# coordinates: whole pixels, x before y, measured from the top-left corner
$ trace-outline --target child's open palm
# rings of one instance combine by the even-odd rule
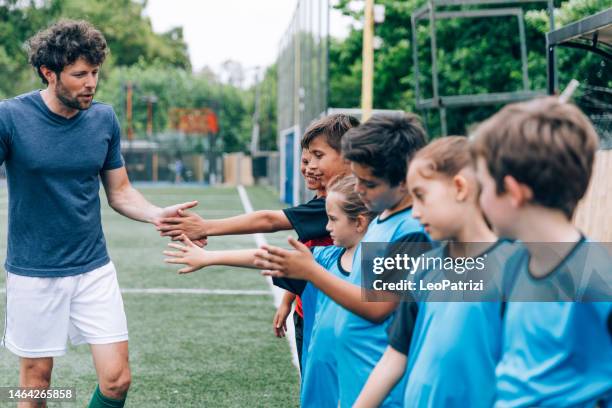
[[[180,264],[187,265],[183,268],[178,270],[179,275],[193,272],[206,266],[207,251],[199,247],[187,237],[184,233],[180,238],[184,245],[176,243],[169,243],[168,246],[179,251],[170,251],[167,250],[162,253],[170,258],[164,259],[164,262],[171,264]]]

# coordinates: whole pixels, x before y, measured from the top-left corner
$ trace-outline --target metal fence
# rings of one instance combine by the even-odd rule
[[[202,137],[169,132],[162,134],[156,134],[155,141],[139,139],[130,141],[125,139],[121,143],[121,150],[130,179],[134,181],[150,181],[154,182],[181,181],[204,183],[214,185],[223,182],[223,167],[222,163],[223,145],[221,138]]]
[[[577,91],[573,95],[572,100],[590,117],[600,137],[600,148],[612,150],[612,7],[550,32],[546,36],[548,59],[552,60],[556,54],[560,61],[557,69],[549,62],[548,81],[548,91],[551,95],[559,90],[557,86],[558,78],[573,79],[577,80],[579,84]],[[567,85],[561,82],[561,86]]]
[[[531,90],[528,69],[529,64],[524,20],[525,12],[524,7],[526,3],[546,3],[549,20],[549,24],[554,28],[553,0],[429,0],[411,14],[411,38],[412,44],[415,97],[416,108],[423,111],[432,110],[437,110],[439,114],[440,130],[441,135],[448,135],[447,114],[447,109],[452,109],[502,104],[530,99],[536,96],[544,94],[544,90]],[[493,92],[465,95],[446,95],[442,93],[440,84],[442,77],[447,76],[449,72],[441,72],[438,66],[440,56],[443,55],[437,43],[437,31],[441,21],[445,20],[495,18],[501,17],[515,19],[517,24],[518,42],[520,46],[521,80],[514,91]],[[429,65],[431,90],[421,86],[422,79],[419,56],[418,25],[424,22],[428,25],[429,33],[427,40],[429,46],[431,60]],[[555,61],[554,56],[549,62],[554,66]],[[499,7],[500,3],[507,7]],[[489,33],[481,33],[484,37]]]
[[[279,186],[282,200],[290,204],[296,204],[309,196],[299,173],[300,142],[301,135],[311,122],[324,114],[327,106],[328,76],[329,0],[299,0],[293,17],[279,45],[278,66],[278,120],[280,156],[280,175]]]

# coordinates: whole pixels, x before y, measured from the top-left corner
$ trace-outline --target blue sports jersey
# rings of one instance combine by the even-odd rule
[[[120,146],[120,127],[112,107],[102,103],[94,102],[89,109],[80,111],[69,119],[56,114],[47,107],[38,90],[0,102],[0,165],[5,162],[9,195],[9,213],[7,255],[5,265],[6,271],[20,275],[38,277],[60,277],[83,274],[110,262],[101,223],[99,190],[101,173],[123,167]]]
[[[371,372],[380,359],[388,344],[388,339],[386,331],[393,317],[392,313],[383,323],[373,323],[341,307],[337,313],[336,324],[337,354],[340,401],[341,407],[352,407]],[[367,231],[361,242],[397,242],[412,234],[427,237],[418,221],[412,217],[411,207],[391,215],[383,220],[378,217],[371,222]],[[386,407],[399,407],[403,406],[404,377],[394,388],[382,405]],[[349,282],[360,286],[362,274],[361,269],[361,245],[358,246],[354,258]]]
[[[308,358],[310,344],[313,326],[315,318],[318,290],[313,284],[307,281],[303,291],[300,296],[302,304],[302,317],[303,321],[302,332],[302,344],[300,365],[302,374]]]
[[[612,312],[612,302],[579,303],[575,302],[508,302],[506,310],[503,356],[497,368],[497,396],[496,407],[528,407],[535,406],[558,407],[594,407],[598,402],[609,400],[612,395],[612,334],[607,326]],[[574,268],[582,268],[585,260],[585,253],[592,249],[582,239],[552,273],[545,277],[537,280],[538,284]],[[523,282],[515,288],[523,288],[528,279],[535,281],[528,272],[529,254],[526,248],[521,248],[509,261],[507,267],[517,272],[516,282]],[[612,276],[612,262],[609,258],[599,269],[607,269],[608,277]]]
[[[404,339],[395,335],[393,329],[401,325],[403,320],[412,321],[404,317],[402,312],[409,309],[402,307],[390,332],[390,345],[399,351],[409,350],[407,367],[408,377],[404,399],[405,406],[419,408],[457,408],[461,407],[480,408],[490,408],[495,400],[495,369],[501,354],[503,306],[501,302],[479,302],[459,301],[464,296],[461,290],[449,295],[449,301],[433,301],[437,295],[427,292],[417,293],[418,311],[409,349],[405,343],[410,337],[405,335],[405,328],[400,327],[399,331],[404,333]],[[498,241],[480,255],[485,257],[485,273],[496,274],[501,272],[507,260],[516,249],[515,245],[505,241]],[[439,282],[456,272],[433,269],[419,271],[416,275],[420,281]],[[445,257],[447,247],[443,246],[429,252],[424,256],[433,257]],[[497,290],[498,286],[491,286],[491,290]]]
[[[316,306],[313,307],[315,314],[306,362],[303,371],[301,394],[301,407],[325,407],[336,408],[339,400],[337,366],[335,349],[336,345],[336,340],[334,331],[337,311],[341,307],[329,297],[310,284],[315,294]],[[313,251],[316,261],[333,275],[343,279],[348,279],[349,273],[342,268],[340,260],[346,249],[334,246],[327,247],[316,247]]]

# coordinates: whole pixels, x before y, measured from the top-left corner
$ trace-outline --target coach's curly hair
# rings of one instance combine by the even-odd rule
[[[102,65],[108,53],[108,46],[102,33],[92,26],[89,22],[81,20],[62,20],[37,33],[27,41],[29,63],[36,69],[44,84],[48,83],[41,71],[40,67],[45,66],[59,75],[66,66],[72,64],[78,59],[82,57],[89,63],[93,65]]]

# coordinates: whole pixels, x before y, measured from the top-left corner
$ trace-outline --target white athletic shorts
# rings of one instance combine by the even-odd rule
[[[7,273],[6,310],[5,328],[2,344],[17,356],[31,358],[60,356],[66,353],[68,337],[73,345],[84,344],[109,344],[128,340],[127,322],[114,264],[111,262],[106,265],[86,273],[74,276],[51,278],[30,277]]]

